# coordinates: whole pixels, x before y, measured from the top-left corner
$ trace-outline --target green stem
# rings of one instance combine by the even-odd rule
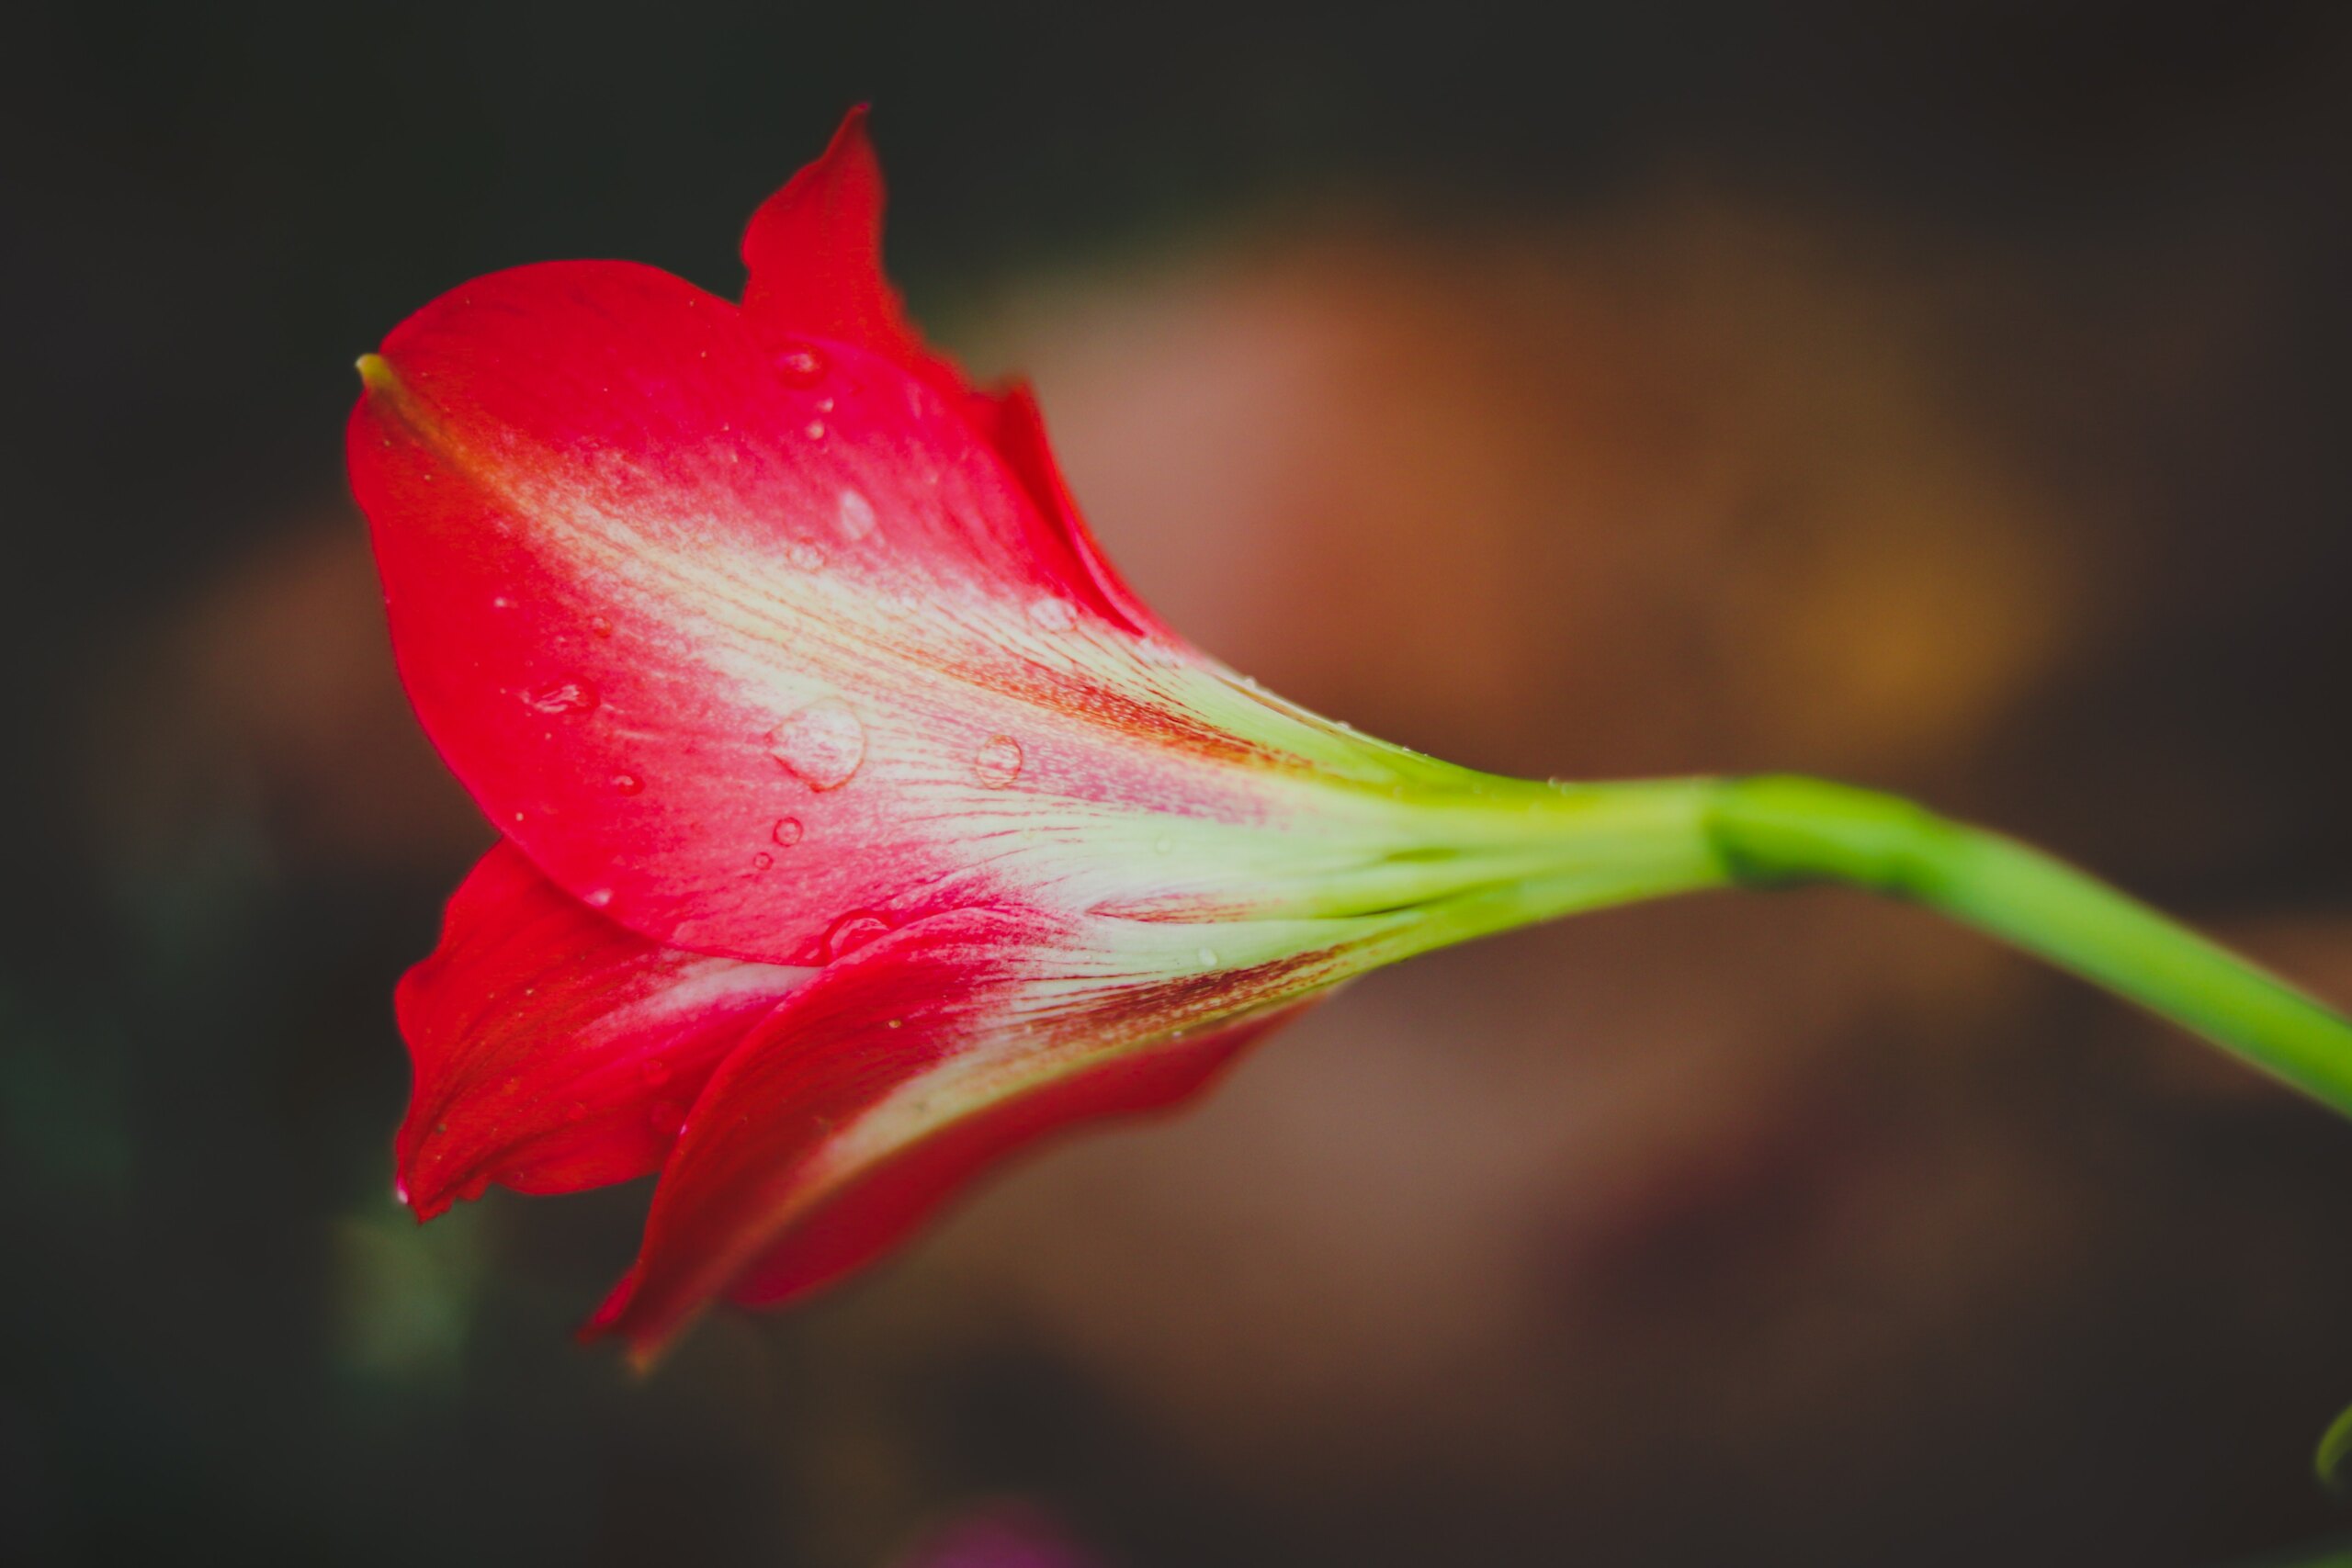
[[[1614,884],[1594,888],[1569,877],[1545,914],[1723,882],[1760,889],[1823,882],[1849,885],[1916,903],[1979,929],[2106,988],[2211,1041],[2340,1112],[2352,1114],[2352,1021],[2277,977],[2071,866],[2007,838],[1951,821],[1898,797],[1803,777],[1769,777],[1589,786],[1575,804],[1594,840],[1619,845],[1626,865]],[[2352,1409],[2327,1431],[2313,1462],[2321,1480],[2340,1489],[2352,1467]],[[1693,828],[1712,851],[1713,864],[1697,873],[1684,846]],[[2310,1561],[2352,1564],[2352,1549]]]
[[[2237,1564],[2235,1568],[2352,1568],[2352,1542],[2340,1538],[2329,1542],[2313,1544]]]
[[[1464,793],[1476,830],[1459,830],[1479,853],[1441,857],[1421,868],[1431,886],[1408,886],[1417,899],[1397,911],[1364,910],[1360,917],[1385,925],[1364,953],[1374,964],[1565,914],[1729,885],[1766,890],[1810,883],[1839,883],[1919,904],[2047,960],[2211,1041],[2341,1113],[2352,1114],[2352,1021],[2287,983],[2080,871],[2013,840],[1949,820],[1899,797],[1799,776],[1766,776],[1551,786],[1490,779]],[[2352,1409],[2329,1430],[2313,1462],[2323,1480],[2352,1491]]]
[[[2314,1472],[2323,1485],[2338,1492],[2344,1491],[2347,1464],[2352,1462],[2352,1409],[2347,1409],[2338,1415],[2324,1435],[2313,1458]]]
[[[1702,824],[1734,883],[1756,888],[1826,881],[1855,886],[1922,905],[1995,935],[2190,1030],[2340,1111],[2352,1115],[2352,1022],[2288,984],[2081,872],[2007,838],[1953,822],[1896,797],[1806,778],[1773,776],[1719,781],[1702,811]]]

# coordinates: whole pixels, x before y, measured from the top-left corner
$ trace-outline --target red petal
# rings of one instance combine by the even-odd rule
[[[1054,457],[1033,388],[1017,378],[997,398],[986,401],[981,417],[993,446],[1026,490],[1040,516],[1055,526],[1054,549],[1067,554],[1076,571],[1093,588],[1093,599],[1104,615],[1135,633],[1174,645],[1182,642],[1125,583],[1105,556],[1080,513]]]
[[[877,1258],[903,1240],[969,1184],[1019,1151],[1087,1121],[1172,1110],[1202,1093],[1243,1050],[1295,1015],[1301,1004],[1194,1037],[1076,1068],[1051,1083],[1009,1098],[938,1131],[842,1185],[786,1234],[727,1293],[739,1304],[756,1308],[782,1304],[821,1289]]]
[[[656,1168],[674,1143],[687,1109],[724,1055],[811,972],[691,954],[650,944],[585,908],[543,878],[519,851],[502,841],[484,857],[450,900],[440,946],[401,979],[395,1004],[415,1077],[409,1112],[395,1144],[401,1185],[422,1219],[495,1181],[529,1193],[568,1191],[631,1179]]]
[[[736,308],[653,269],[607,263],[548,265],[497,274],[442,298],[393,333],[349,429],[351,479],[371,523],[401,671],[427,731],[491,818],[558,885],[655,942],[768,962],[819,962],[833,921],[868,908],[906,919],[1000,895],[1003,867],[1116,806],[1247,818],[1261,809],[1253,781],[1216,763],[1258,753],[1160,695],[1186,671],[1150,662],[1091,569],[963,415],[892,365],[836,346],[823,381],[805,386],[749,334]],[[974,761],[1008,736],[1022,749],[1020,788],[1005,794]],[[1017,837],[976,830],[1019,801],[1027,831]]]
[[[1025,384],[1016,384],[998,397],[976,393],[955,362],[930,347],[906,316],[901,298],[887,278],[880,257],[886,186],[867,130],[867,108],[860,105],[847,114],[823,155],[763,204],[745,231],[741,255],[750,273],[742,308],[751,330],[775,352],[826,352],[827,344],[852,344],[900,366],[964,408],[1022,482],[1048,529],[1039,547],[1069,556],[1070,576],[1098,591],[1101,609],[1135,632],[1169,635],[1108,566],[1079,513],[1051,455],[1033,394]]]
[[[791,353],[812,340],[858,347],[899,365],[946,395],[968,393],[968,382],[952,362],[929,348],[904,313],[902,301],[881,269],[881,243],[885,194],[882,172],[866,129],[867,109],[862,105],[849,111],[824,152],[760,207],[745,231],[741,252],[749,273],[742,310],[752,332],[772,350]]]
[[[638,1359],[648,1359],[721,1292],[751,1304],[769,1304],[809,1292],[888,1249],[986,1168],[1055,1130],[1091,1118],[1164,1108],[1196,1091],[1244,1045],[1288,1015],[1273,1012],[1195,1039],[1107,1051],[1091,1039],[1086,1019],[1055,1019],[1053,990],[1035,985],[1038,943],[1014,917],[970,909],[937,917],[887,939],[824,972],[733,1054],[712,1078],[660,1181],[639,1260],[585,1331],[625,1337]]]
[[[932,348],[906,315],[902,299],[888,279],[881,255],[886,183],[867,130],[868,108],[862,105],[849,111],[822,156],[801,171],[756,211],[745,233],[741,253],[749,273],[742,310],[753,333],[781,353],[825,342],[854,344],[896,363],[945,394],[972,394],[971,384],[951,359]],[[1042,518],[1058,525],[1080,570],[1133,630],[1165,632],[1111,569],[1078,512],[1050,451],[1032,389],[1018,381],[997,396],[973,393],[967,412],[1027,490]]]

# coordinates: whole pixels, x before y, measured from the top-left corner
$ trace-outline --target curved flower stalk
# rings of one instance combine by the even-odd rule
[[[549,1193],[661,1172],[639,1258],[590,1325],[650,1359],[713,1300],[780,1303],[882,1253],[984,1168],[1061,1126],[1182,1100],[1264,1032],[1348,977],[1420,951],[1576,910],[1718,886],[1835,878],[1922,900],[2030,947],[2214,1037],[2338,1106],[2352,1105],[2352,1032],[2321,1007],[2050,861],[1884,798],[1793,779],[1551,786],[1480,775],[1363,736],[1266,694],[1162,626],[1104,561],[1064,487],[1026,389],[978,390],[908,325],[879,268],[880,175],[857,113],[823,155],[758,210],[743,243],[750,283],[740,306],[653,269],[616,262],[531,265],[475,280],[424,308],[367,357],[348,446],[351,479],[370,522],[400,671],[428,733],[503,837],[451,900],[442,944],[399,989],[415,1088],[397,1146],[402,1196],[425,1218],[493,1183]]]

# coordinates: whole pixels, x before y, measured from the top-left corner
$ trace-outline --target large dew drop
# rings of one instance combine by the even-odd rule
[[[864,494],[854,490],[843,490],[839,498],[836,513],[836,525],[844,538],[854,542],[864,539],[873,533],[877,525],[877,518],[874,507]]]
[[[866,911],[854,911],[837,919],[828,931],[825,940],[825,955],[828,961],[842,958],[889,932],[889,925],[879,917]]]
[[[777,370],[789,384],[804,387],[812,386],[825,376],[830,367],[827,357],[822,351],[812,344],[804,344],[786,348],[775,360]]]
[[[1017,779],[1023,768],[1024,757],[1021,745],[1010,736],[997,734],[979,747],[974,757],[974,770],[978,782],[983,787],[994,789],[1007,786]]]
[[[851,709],[837,700],[826,699],[794,714],[769,735],[771,754],[789,771],[817,791],[829,791],[843,785],[854,776],[864,760],[866,738],[862,725]]]

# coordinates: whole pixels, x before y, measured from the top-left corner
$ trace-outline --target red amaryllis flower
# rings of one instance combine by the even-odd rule
[[[441,946],[399,988],[415,1084],[396,1148],[402,1192],[424,1218],[494,1183],[549,1193],[661,1172],[639,1258],[591,1323],[648,1358],[715,1299],[783,1303],[873,1258],[999,1156],[1076,1121],[1176,1102],[1273,1024],[1341,979],[1409,953],[1568,910],[1724,882],[1826,874],[1941,902],[2129,989],[2155,951],[2126,919],[2103,969],[2096,921],[2044,938],[2003,898],[2055,870],[1962,840],[1909,807],[1797,782],[1559,787],[1486,777],[1363,737],[1262,694],[1162,626],[1102,560],[1056,469],[1029,394],[977,389],[910,329],[878,268],[881,179],[857,113],[826,152],[755,214],[742,246],[750,284],[740,306],[651,268],[610,261],[531,265],[478,279],[427,305],[368,355],[347,446],[353,484],[370,522],[401,673],[431,738],[503,837],[451,900]],[[2342,1048],[2325,1030],[2246,1049],[2327,1093],[2347,1075],[2291,1058]],[[2137,994],[2211,1029],[2222,1015],[2152,979]]]
[[[758,211],[744,242],[751,281],[740,307],[652,268],[608,261],[531,265],[478,279],[425,307],[368,356],[347,447],[354,487],[370,520],[401,678],[442,754],[505,836],[452,899],[441,947],[405,978],[397,999],[415,1082],[397,1148],[402,1193],[423,1217],[496,1183],[549,1193],[662,1171],[640,1258],[592,1325],[650,1354],[715,1297],[785,1302],[872,1258],[996,1156],[1073,1121],[1181,1100],[1284,1014],[1347,976],[1405,953],[1601,898],[1703,880],[1711,859],[1688,835],[1562,865],[1559,840],[1623,821],[1611,800],[1479,776],[1362,737],[1260,693],[1163,627],[1103,561],[1057,475],[1026,390],[978,391],[910,329],[878,268],[881,179],[858,113],[820,158]]]

